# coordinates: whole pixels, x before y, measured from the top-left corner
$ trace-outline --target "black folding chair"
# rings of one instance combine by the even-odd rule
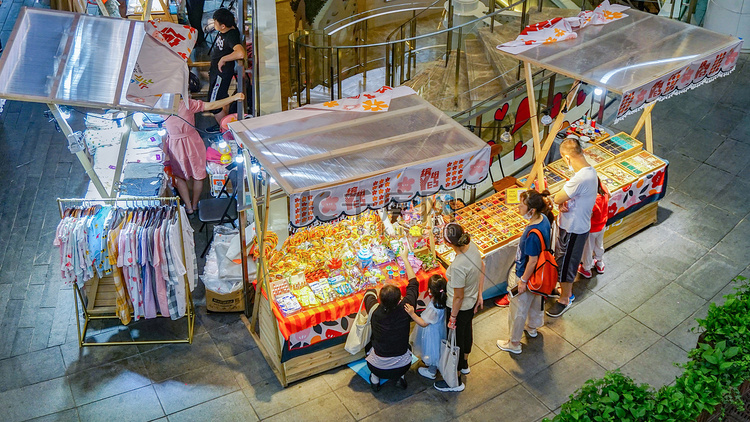
[[[239,171],[235,168],[230,171],[217,198],[209,198],[200,200],[198,204],[198,219],[203,223],[199,231],[203,230],[207,224],[219,224],[230,223],[236,228],[234,221],[238,218],[236,195],[241,185],[239,181]],[[211,238],[206,245],[200,257],[205,257],[208,249],[213,239],[213,232]],[[227,189],[228,182],[232,184],[232,194],[230,195]],[[207,231],[205,236],[208,238]]]

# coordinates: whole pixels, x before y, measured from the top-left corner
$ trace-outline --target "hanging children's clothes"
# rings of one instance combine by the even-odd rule
[[[112,275],[116,291],[116,312],[122,323],[127,324],[134,318],[156,318],[159,314],[175,319],[186,315],[187,303],[186,280],[191,292],[194,287],[197,269],[192,228],[183,209],[175,207],[157,207],[130,209],[97,206],[83,210],[79,209],[68,211],[57,227],[54,243],[60,250],[61,276],[65,283],[76,283],[82,288],[85,282],[95,276]]]

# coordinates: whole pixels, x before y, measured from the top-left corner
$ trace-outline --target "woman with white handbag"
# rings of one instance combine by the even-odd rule
[[[402,297],[400,289],[393,285],[387,284],[379,290],[377,298],[368,292],[376,292],[371,288],[364,296],[364,307],[370,317],[371,329],[371,347],[366,348],[366,361],[371,373],[370,380],[372,391],[380,391],[380,379],[397,379],[396,384],[399,388],[406,389],[407,385],[404,377],[412,363],[412,355],[409,344],[410,325],[412,320],[404,308],[405,303],[416,308],[418,295],[419,285],[408,259],[408,255],[403,250],[402,255],[406,273],[409,278],[409,283],[406,289],[406,295]]]

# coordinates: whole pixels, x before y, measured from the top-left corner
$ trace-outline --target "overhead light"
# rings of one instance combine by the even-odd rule
[[[502,135],[501,133],[500,139],[501,141],[506,143],[511,141],[512,140],[512,136],[509,131],[509,128],[507,127],[506,126],[505,131]]]
[[[541,123],[546,126],[547,125],[551,124],[553,121],[553,120],[546,111],[544,114],[541,119]]]
[[[70,118],[71,114],[70,110],[68,109],[62,109],[61,107],[60,112],[61,116],[66,120]]]
[[[240,154],[235,157],[235,162],[240,164],[244,162],[244,156]],[[254,171],[252,172],[256,172],[258,171]],[[256,165],[255,167],[257,167]],[[252,171],[252,168],[251,169]]]
[[[225,148],[227,147],[227,143],[226,142],[222,140],[222,141],[218,143],[220,144],[218,144],[219,148]]]
[[[250,169],[251,173],[255,174],[260,172],[260,168],[257,164],[253,164]]]
[[[597,96],[601,96],[603,94],[603,90],[600,88],[595,88],[594,93]]]
[[[157,131],[157,133],[161,136],[167,135],[165,134],[167,133],[166,129],[162,128]]]

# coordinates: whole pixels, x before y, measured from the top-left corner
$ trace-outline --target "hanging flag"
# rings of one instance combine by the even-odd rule
[[[576,32],[590,24],[597,25],[603,25],[627,17],[622,11],[626,10],[628,6],[616,5],[610,5],[609,0],[605,0],[594,11],[583,11],[575,17],[567,18],[556,18],[527,26],[516,39],[496,47],[501,50],[513,54],[518,54],[540,45],[577,38]]]
[[[188,98],[187,84],[189,77],[189,73],[186,62],[196,41],[196,30],[189,26],[159,21],[149,20],[144,24],[147,35],[145,36],[128,86],[126,99],[133,102],[153,107],[163,94],[181,94],[184,98]]]
[[[392,96],[393,87],[384,86],[377,90],[372,92],[365,92],[356,96],[315,104],[308,105],[300,108],[306,108],[345,111],[366,112],[383,112],[388,110]]]

